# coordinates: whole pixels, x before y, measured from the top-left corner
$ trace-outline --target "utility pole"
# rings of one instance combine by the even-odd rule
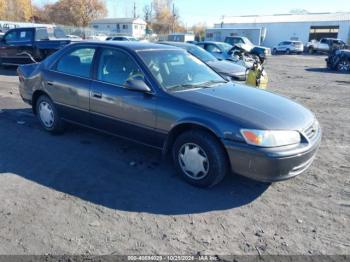
[[[172,32],[174,33],[175,32],[175,28],[176,16],[175,9],[175,5],[173,2],[172,15],[173,18],[172,21],[173,19],[172,24]]]
[[[133,13],[133,17],[136,18],[137,17],[136,12],[136,2],[134,2]]]

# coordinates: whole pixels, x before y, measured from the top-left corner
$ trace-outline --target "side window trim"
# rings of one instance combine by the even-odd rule
[[[58,73],[65,75],[81,78],[82,79],[93,80],[94,72],[94,66],[96,63],[97,51],[98,53],[99,47],[92,45],[85,45],[83,46],[75,46],[70,48],[65,52],[61,54],[60,55],[54,62],[50,64],[49,71],[50,71]],[[71,74],[65,72],[61,72],[57,70],[57,65],[62,58],[66,55],[75,51],[79,49],[90,49],[88,48],[92,49],[96,49],[95,50],[89,73],[89,77],[87,77]]]

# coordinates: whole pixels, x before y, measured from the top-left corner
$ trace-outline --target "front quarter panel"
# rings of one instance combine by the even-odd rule
[[[231,139],[241,141],[242,139],[240,135],[236,136],[239,132],[239,126],[225,117],[221,115],[197,105],[169,95],[165,95],[163,98],[158,100],[157,107],[157,129],[158,129],[165,133],[169,133],[178,126],[184,124],[193,124],[207,129],[214,133],[219,139]]]

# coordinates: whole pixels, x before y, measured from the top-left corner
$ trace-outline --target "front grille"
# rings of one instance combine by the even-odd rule
[[[313,122],[310,126],[305,129],[304,129],[303,133],[308,140],[312,140],[317,134],[319,130],[319,126],[317,120]]]

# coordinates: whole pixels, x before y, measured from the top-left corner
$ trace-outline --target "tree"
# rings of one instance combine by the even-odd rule
[[[206,29],[207,27],[205,23],[198,23],[194,25],[193,25],[191,29],[194,33],[197,40],[201,41],[201,40],[205,39],[205,35]]]
[[[100,0],[60,0],[53,4],[49,4],[44,7],[44,12],[47,14],[43,16],[46,17],[52,22],[59,24],[77,26],[82,27],[86,27],[93,20],[107,15],[107,10],[104,1]]]
[[[32,10],[31,1],[29,0],[0,0],[0,19],[6,20],[17,21],[30,21],[32,16]]]
[[[171,32],[176,32],[185,31],[185,29],[181,22],[180,23],[180,18],[178,10],[174,8],[172,0],[153,0],[154,18],[153,16],[152,23],[152,28],[156,33],[161,34],[167,34]]]
[[[7,16],[6,18],[7,11],[6,13],[7,9],[7,1],[5,0],[0,0],[0,20],[6,20]]]

